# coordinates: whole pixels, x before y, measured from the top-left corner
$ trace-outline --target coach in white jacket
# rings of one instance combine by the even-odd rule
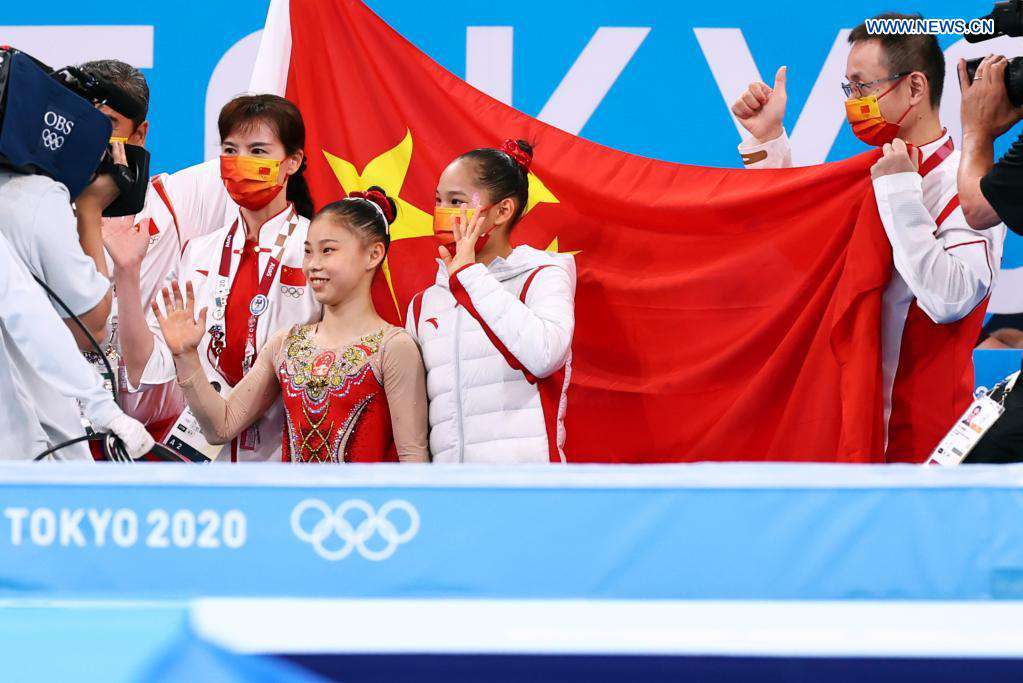
[[[455,254],[448,245],[440,247],[441,260],[435,284],[413,298],[407,318],[407,329],[420,344],[427,373],[431,453],[435,462],[518,463],[564,462],[564,423],[571,370],[571,346],[574,329],[575,264],[572,256],[541,251],[527,246],[512,248],[508,237],[528,201],[528,168],[533,153],[527,143],[507,141],[502,149],[478,149],[458,157],[443,173],[438,185],[435,233],[442,235],[450,217]]]
[[[945,72],[943,55],[933,35],[872,35],[863,23],[849,34],[851,47],[847,63],[847,111],[854,112],[862,105],[876,117],[873,130],[891,129],[901,139],[872,138],[857,130],[860,122],[853,122],[853,131],[865,142],[882,146],[883,157],[872,168],[873,185],[879,214],[892,248],[894,268],[882,299],[883,396],[887,462],[923,462],[946,431],[972,400],[973,378],[972,351],[981,328],[987,301],[999,271],[1005,225],[978,232],[970,227],[959,204],[956,177],[960,156],[940,119],[938,110]],[[792,166],[790,146],[781,124],[787,102],[785,67],[777,73],[774,89],[754,82],[733,106],[733,113],[753,137],[738,147],[746,167],[756,169]],[[911,156],[905,142],[919,150]]]

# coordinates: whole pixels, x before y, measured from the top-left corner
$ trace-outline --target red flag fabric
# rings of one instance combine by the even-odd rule
[[[378,184],[400,203],[389,259],[374,296],[379,312],[399,323],[412,296],[430,284],[436,273],[436,246],[430,236],[435,187],[442,169],[461,153],[480,146],[498,146],[507,138],[523,138],[535,144],[528,211],[514,233],[514,242],[575,254],[578,278],[571,386],[568,396],[566,455],[570,461],[634,462],[720,460],[883,461],[880,335],[881,294],[891,273],[890,249],[876,209],[868,170],[876,152],[817,167],[755,171],[686,166],[625,154],[560,131],[492,99],[440,67],[356,0],[290,0],[292,43],[286,95],[302,109],[307,128],[308,178],[317,206]]]

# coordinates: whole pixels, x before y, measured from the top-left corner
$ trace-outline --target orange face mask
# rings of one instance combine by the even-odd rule
[[[221,163],[221,177],[230,196],[239,206],[255,211],[262,209],[274,199],[284,187],[278,183],[281,161],[256,157],[234,156],[222,155],[220,159]]]
[[[462,207],[435,207],[433,217],[433,223],[434,237],[439,244],[445,247],[453,254],[455,250],[455,240],[453,231],[456,220],[462,221]],[[479,236],[476,243],[476,250],[481,249],[488,239],[490,234],[484,234]],[[485,211],[487,207],[477,209],[465,209],[469,221],[471,221],[478,211]]]
[[[857,98],[846,99],[847,118],[851,125],[855,136],[868,145],[879,147],[891,142],[897,137],[901,127],[901,123],[912,109],[912,104],[895,123],[888,121],[880,111],[878,101],[898,86],[902,79],[897,82],[878,96],[873,95]]]

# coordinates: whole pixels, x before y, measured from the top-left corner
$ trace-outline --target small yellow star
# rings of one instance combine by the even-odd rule
[[[529,172],[528,177],[529,184],[528,187],[528,201],[523,213],[524,216],[538,204],[543,203],[559,203],[559,201],[535,174]]]
[[[545,249],[545,251],[553,253],[564,253],[574,255],[581,253],[581,250],[565,252],[561,252],[559,249],[559,238],[555,237],[549,245]]]

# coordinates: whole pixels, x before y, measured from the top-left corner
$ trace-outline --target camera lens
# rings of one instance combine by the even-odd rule
[[[1017,107],[1023,106],[1023,57],[1015,57],[1009,61],[1005,74],[1006,85],[1009,99],[1012,104]]]
[[[1005,81],[1008,97],[1011,103],[1017,107],[1023,106],[1023,57],[1015,57],[1009,60],[1005,73]],[[966,61],[966,68],[970,84],[974,81],[977,69],[983,59],[977,58]]]

